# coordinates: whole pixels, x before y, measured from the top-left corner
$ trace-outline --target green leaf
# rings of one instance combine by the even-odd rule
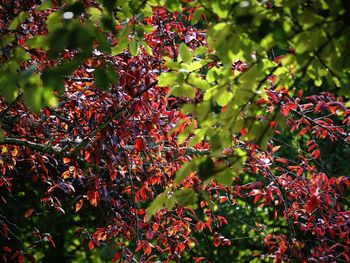
[[[181,108],[181,112],[184,114],[186,114],[193,113],[195,110],[195,106],[194,104],[186,103],[188,104],[184,104]]]
[[[134,38],[130,41],[129,46],[129,50],[131,55],[133,56],[137,56],[139,53],[139,47],[138,42],[136,38]]]
[[[96,32],[94,35],[94,36],[98,43],[98,49],[104,53],[109,54],[111,51],[111,47],[110,43],[106,37],[105,35],[100,32]]]
[[[175,11],[181,12],[182,10],[182,6],[179,0],[167,0],[165,1],[166,7],[170,12],[177,12]]]
[[[114,56],[119,54],[123,52],[128,46],[128,40],[125,38],[121,38],[116,46],[112,47],[111,50],[112,55],[114,55]]]
[[[118,36],[118,40],[119,40],[118,44],[114,47],[112,47],[112,55],[117,55],[124,51],[128,46],[128,37],[130,33],[130,28],[128,24],[126,24],[124,28],[119,31]]]
[[[115,83],[118,79],[118,78],[114,69],[112,65],[110,64],[105,65],[107,66],[97,68],[95,69],[94,74],[96,84],[99,88],[103,90],[107,90],[111,84]]]
[[[117,2],[116,0],[102,0],[102,2],[104,6],[110,14],[111,13],[112,13],[115,6]]]
[[[223,171],[219,173],[215,176],[215,178],[218,182],[219,183],[228,186],[232,184],[233,179],[235,175],[234,171],[236,168],[237,170],[242,166],[238,165],[234,165],[235,168],[233,171],[232,168],[228,169],[226,169]]]
[[[233,96],[234,95],[230,92],[225,89],[227,88],[220,88],[215,95],[215,99],[218,105],[222,107],[226,106],[231,100]]]
[[[61,91],[63,90],[63,76],[67,76],[73,72],[75,68],[79,65],[79,61],[77,60],[71,60],[73,61],[68,61],[56,67],[46,69],[42,74],[42,80],[45,86],[52,88],[56,90]]]
[[[147,43],[146,41],[141,41],[141,43],[148,55],[149,54],[151,56],[153,56],[153,53],[151,48]]]
[[[158,78],[158,86],[163,87],[165,87],[173,85],[175,81],[176,81],[178,77],[178,73],[176,72],[164,72],[166,73],[162,73]]]
[[[195,87],[202,90],[206,90],[210,88],[211,87],[207,81],[199,77],[196,77],[191,74],[189,78],[188,77],[188,82],[194,86]]]
[[[230,8],[227,3],[224,2],[226,1],[213,1],[212,4],[212,8],[213,12],[215,12],[218,16],[222,18],[226,18],[228,15]]]
[[[195,161],[189,161],[185,163],[184,163],[180,169],[176,172],[176,174],[174,182],[177,184],[181,183],[189,174],[195,167]]]
[[[197,56],[205,54],[207,51],[207,47],[205,46],[201,46],[197,48],[193,51],[192,55],[194,56]]]
[[[211,151],[212,150],[214,152],[221,152],[222,148],[222,138],[217,134],[213,134],[210,138]]]
[[[154,214],[159,210],[165,208],[168,210],[170,210],[175,206],[176,200],[175,196],[174,195],[171,191],[170,189],[166,189],[165,191],[157,196],[148,207],[146,210],[147,221],[149,222]]]
[[[17,16],[11,23],[8,28],[8,29],[12,31],[12,30],[16,30],[19,25],[25,21],[28,15],[27,12],[21,11],[23,12],[20,12]]]
[[[0,142],[3,142],[4,138],[4,133],[3,129],[0,128]]]
[[[164,208],[166,199],[167,199],[166,193],[161,193],[156,197],[148,207],[146,210],[147,220],[148,221],[150,221],[152,216],[160,209]]]
[[[198,168],[198,172],[199,176],[202,181],[214,175],[215,173],[214,169],[215,167],[214,163],[212,159],[213,158],[208,157],[204,157],[201,161]]]
[[[48,47],[47,42],[47,37],[45,36],[38,36],[31,38],[27,39],[26,43],[29,47],[37,49],[46,49]]]
[[[182,43],[181,43],[179,47],[179,55],[181,59],[184,63],[189,63],[192,59],[191,51],[190,50],[186,44]]]
[[[52,12],[48,17],[46,21],[47,27],[49,32],[51,33],[58,29],[62,27],[62,14],[59,12]]]
[[[6,46],[15,40],[15,36],[12,34],[10,35],[6,35],[1,37],[0,40],[0,48],[2,48]]]
[[[147,33],[153,32],[155,29],[155,27],[151,25],[142,25],[143,31]]]
[[[185,83],[184,83],[181,85],[173,86],[169,92],[169,94],[173,95],[177,97],[187,97],[191,99],[194,99],[195,95],[195,92],[193,87]]]
[[[202,61],[194,61],[194,62],[187,64],[182,64],[182,68],[188,71],[195,71],[203,67],[206,63],[204,65]]]
[[[44,1],[37,9],[39,11],[43,11],[47,9],[52,7],[52,5],[51,0],[46,0],[48,1]]]
[[[172,60],[170,58],[166,57],[164,57],[165,62],[165,66],[170,69],[175,70],[179,70],[181,67],[180,63]]]
[[[198,8],[194,11],[192,15],[191,24],[193,25],[197,24],[200,20],[201,15],[204,13],[204,8],[202,7],[200,7]]]
[[[175,192],[174,191],[174,196],[179,205],[185,207],[196,208],[196,203],[197,205],[198,198],[196,194],[192,189],[187,188],[183,188],[179,190]]]
[[[99,21],[102,16],[102,14],[101,10],[95,7],[91,7],[87,9],[87,12],[89,15],[90,16],[89,19],[90,20],[93,22],[95,22]]]
[[[2,76],[0,79],[0,84],[1,88],[0,91],[1,96],[4,96],[7,101],[11,101],[15,98],[15,94],[17,90],[18,86],[18,78],[16,73],[14,74],[9,74],[6,76]]]
[[[24,88],[23,93],[23,97],[25,102],[29,107],[30,110],[38,113],[43,105],[43,87],[35,86],[28,86]]]

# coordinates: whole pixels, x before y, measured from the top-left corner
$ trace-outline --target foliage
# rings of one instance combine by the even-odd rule
[[[39,260],[45,262],[87,261],[140,262],[173,261],[209,262],[226,261],[275,261],[320,262],[349,261],[349,167],[345,164],[350,142],[349,75],[349,4],[345,1],[202,1],[140,1],[136,0],[120,1],[4,1],[0,8],[1,42],[1,84],[0,119],[2,128],[0,194],[0,254],[3,261]],[[332,150],[340,154],[327,156]]]

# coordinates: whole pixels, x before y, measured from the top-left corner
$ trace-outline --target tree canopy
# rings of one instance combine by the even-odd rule
[[[294,262],[346,262],[350,260],[349,198],[350,106],[349,76],[350,72],[350,2],[343,0],[288,1],[182,0],[84,0],[16,1],[2,0],[0,7],[0,96],[1,155],[0,164],[0,254],[3,261],[76,262],[175,262],[259,261]]]

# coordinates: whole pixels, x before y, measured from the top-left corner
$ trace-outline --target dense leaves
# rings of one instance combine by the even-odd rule
[[[185,1],[4,1],[0,8],[1,41],[0,118],[2,128],[0,194],[0,253],[2,262],[21,261],[65,262],[69,261],[158,262],[180,261],[203,262],[232,261],[321,262],[349,261],[349,173],[350,111],[348,85],[349,7],[346,1]]]

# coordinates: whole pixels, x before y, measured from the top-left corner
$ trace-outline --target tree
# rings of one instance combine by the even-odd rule
[[[3,261],[30,259],[50,262],[79,260],[134,261],[219,261],[225,253],[232,259],[247,261],[254,259],[282,261],[349,261],[349,252],[348,167],[336,168],[345,161],[349,143],[348,66],[348,7],[346,1],[299,3],[295,1],[256,2],[250,1],[124,1],[85,1],[2,1],[1,22],[4,28],[1,46],[2,61],[0,82],[2,96],[0,118],[4,136],[1,146],[1,251]],[[340,153],[337,161],[324,155],[330,144]]]

